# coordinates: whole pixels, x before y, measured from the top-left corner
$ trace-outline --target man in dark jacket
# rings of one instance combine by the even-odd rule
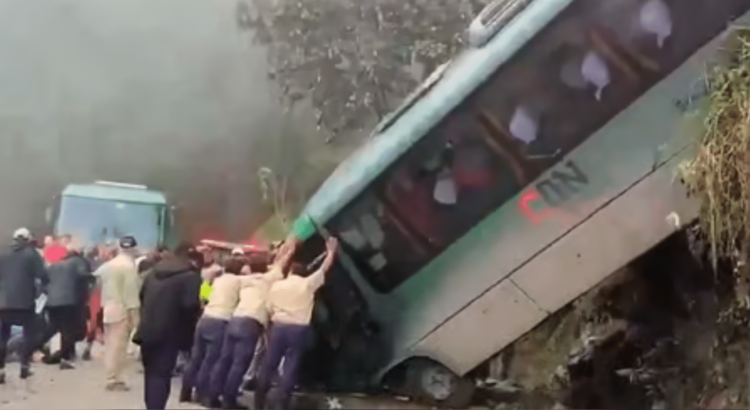
[[[49,320],[48,338],[59,332],[61,337],[60,350],[45,361],[50,364],[59,363],[61,369],[74,369],[72,362],[75,354],[75,344],[85,326],[84,313],[87,307],[88,287],[93,280],[93,276],[88,261],[82,256],[82,247],[72,240],[67,246],[68,253],[62,261],[53,264],[48,267],[50,281],[48,287],[46,306],[48,310]]]
[[[23,328],[24,345],[20,354],[21,369],[20,378],[25,379],[31,375],[30,368],[30,360],[33,349],[34,341],[35,303],[37,295],[37,281],[43,289],[48,284],[49,280],[43,259],[36,249],[31,245],[31,235],[27,228],[20,228],[13,233],[13,245],[0,255],[0,384],[5,383],[5,362],[7,350],[7,343],[10,337],[11,327],[17,325]]]
[[[170,393],[172,372],[175,366],[178,354],[192,339],[190,332],[192,319],[198,316],[200,309],[199,294],[201,282],[200,276],[189,259],[191,247],[183,243],[170,255],[156,264],[145,278],[140,292],[141,308],[141,319],[133,341],[141,347],[141,354],[144,371],[144,398],[147,409],[164,409]]]

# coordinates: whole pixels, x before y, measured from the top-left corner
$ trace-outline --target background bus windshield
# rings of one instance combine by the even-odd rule
[[[63,196],[61,203],[57,229],[57,234],[70,234],[87,244],[100,243],[109,240],[115,240],[124,235],[134,235],[140,248],[154,248],[158,245],[162,209],[163,205],[113,201],[70,196]]]

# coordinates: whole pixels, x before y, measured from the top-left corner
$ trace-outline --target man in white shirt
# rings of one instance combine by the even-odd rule
[[[101,303],[103,311],[103,320],[105,331],[105,367],[107,375],[106,389],[112,391],[126,391],[130,388],[122,379],[122,373],[127,357],[127,351],[130,341],[130,336],[138,324],[140,303],[139,299],[140,281],[135,261],[135,248],[138,244],[133,236],[123,236],[120,241],[119,252],[117,256],[104,264],[93,274],[101,279]]]
[[[277,281],[272,285],[268,295],[268,303],[270,312],[271,328],[269,334],[267,351],[261,366],[254,398],[256,409],[264,409],[266,396],[271,386],[271,381],[283,358],[283,365],[280,384],[280,408],[289,409],[292,392],[297,382],[297,371],[302,358],[313,310],[315,293],[325,282],[326,276],[333,264],[338,247],[338,241],[334,238],[329,238],[326,244],[327,255],[318,270],[306,277],[290,272],[284,280]]]

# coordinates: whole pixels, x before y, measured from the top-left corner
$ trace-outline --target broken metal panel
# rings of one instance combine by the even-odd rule
[[[458,374],[463,375],[512,342],[521,334],[525,334],[548,315],[535,304],[510,280],[504,280],[486,293],[417,344],[415,352],[425,351]]]
[[[599,211],[525,266],[511,276],[512,280],[538,304],[547,311],[554,312],[594,286],[615,271],[630,262],[634,255],[640,255],[677,230],[674,225],[674,218],[668,218],[673,213],[679,215],[684,224],[692,220],[697,216],[697,204],[686,197],[684,189],[673,177],[673,169],[679,161],[679,157],[672,160],[647,177],[614,201]]]

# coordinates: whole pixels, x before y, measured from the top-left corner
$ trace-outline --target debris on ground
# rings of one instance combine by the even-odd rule
[[[745,315],[735,310],[722,310],[722,303],[726,304],[727,285],[719,282],[710,265],[693,256],[693,238],[699,231],[694,228],[676,234],[587,293],[570,306],[558,312],[477,371],[478,385],[477,403],[494,409],[559,408],[653,409],[703,406],[707,404],[742,402],[743,397],[730,388],[726,380],[748,380],[740,368],[750,361],[750,338],[746,319],[722,320],[718,312],[731,312],[735,315]],[[743,347],[733,348],[729,334]]]

